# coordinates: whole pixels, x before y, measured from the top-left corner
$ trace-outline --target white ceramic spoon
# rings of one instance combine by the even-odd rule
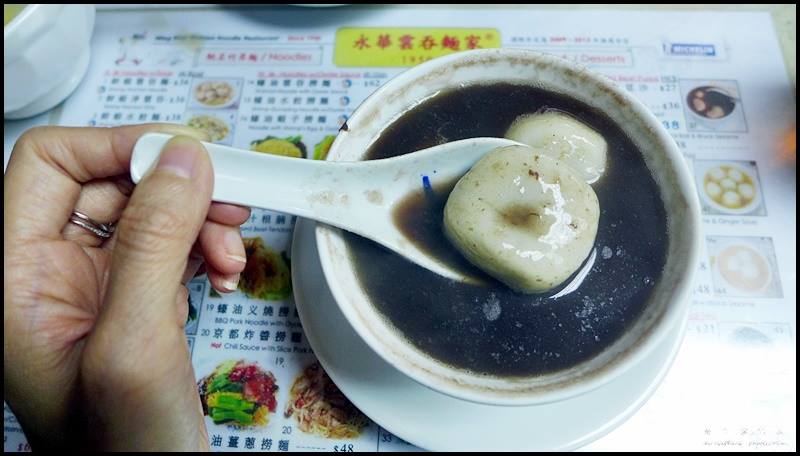
[[[212,197],[214,201],[230,203],[273,210],[319,221],[357,234],[379,243],[415,263],[441,275],[458,281],[470,281],[474,279],[449,267],[420,249],[401,232],[393,222],[392,212],[395,205],[411,192],[453,180],[465,174],[478,159],[495,148],[519,144],[510,140],[499,138],[472,138],[448,143],[389,159],[353,162],[317,161],[278,156],[209,143],[203,143],[209,154],[214,168],[214,188]],[[131,177],[136,184],[154,164],[164,145],[173,136],[160,133],[150,133],[141,137],[135,145],[131,163]]]

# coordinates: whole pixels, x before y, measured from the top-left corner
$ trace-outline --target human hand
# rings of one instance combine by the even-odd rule
[[[199,136],[197,131],[176,125],[143,125],[112,128],[37,128],[25,133],[16,144],[4,178],[4,398],[19,420],[34,450],[88,445],[103,449],[207,450],[207,435],[183,329],[188,311],[186,283],[203,263],[213,286],[220,291],[234,291],[246,259],[238,226],[249,218],[249,209],[210,202],[213,183],[211,163],[201,144],[187,136]],[[134,188],[128,177],[132,147],[141,135],[152,130],[181,135],[166,145],[156,168]],[[107,241],[68,221],[74,209],[101,223],[119,221],[115,232]]]

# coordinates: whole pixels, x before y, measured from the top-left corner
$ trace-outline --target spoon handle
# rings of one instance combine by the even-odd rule
[[[349,163],[323,162],[271,155],[210,143],[204,143],[214,170],[214,187],[212,197],[214,201],[268,209],[314,219],[345,228],[354,221],[343,222],[343,213],[350,205],[355,184],[364,182],[360,175],[367,171],[363,163]],[[131,175],[134,183],[138,183],[147,171],[156,163],[163,147],[172,135],[160,133],[149,133],[142,136],[135,145],[131,162]]]
[[[409,241],[393,222],[390,211],[394,205],[409,193],[460,177],[481,157],[495,147],[518,144],[513,141],[497,138],[472,138],[440,145],[398,157],[388,159],[354,162],[317,161],[278,156],[209,143],[203,143],[210,157],[214,171],[214,186],[212,197],[214,201],[267,209],[311,219],[352,232],[377,242],[418,264],[446,277],[456,280],[469,280],[464,274],[438,261]],[[138,183],[157,161],[163,147],[172,136],[161,133],[149,133],[142,136],[135,145],[131,161],[131,174],[133,182]]]

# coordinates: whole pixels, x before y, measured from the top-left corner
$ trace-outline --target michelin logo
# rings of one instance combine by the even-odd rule
[[[669,55],[680,56],[695,56],[716,57],[717,53],[715,45],[711,44],[683,43],[664,43],[664,52]]]

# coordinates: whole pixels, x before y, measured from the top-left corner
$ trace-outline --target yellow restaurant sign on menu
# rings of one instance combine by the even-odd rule
[[[437,57],[460,51],[475,49],[500,47],[500,34],[497,29],[487,28],[339,28],[336,33],[334,63],[341,67],[409,67]]]

